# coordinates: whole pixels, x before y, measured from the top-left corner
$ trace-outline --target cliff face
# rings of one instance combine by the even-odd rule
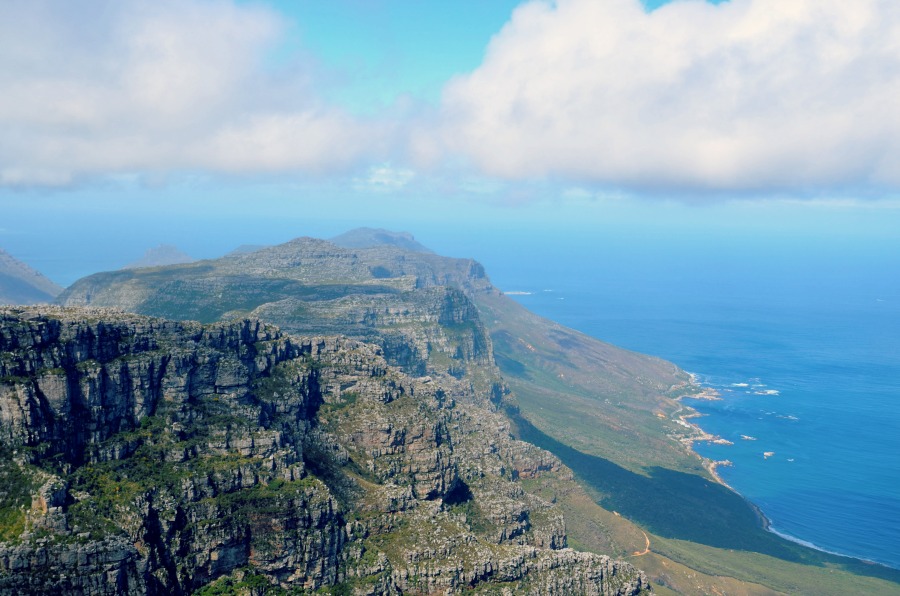
[[[553,455],[510,437],[508,422],[490,407],[492,396],[477,395],[477,384],[453,378],[412,377],[387,363],[378,346],[349,339],[287,336],[276,328],[253,320],[204,326],[103,310],[48,308],[0,308],[0,594],[188,594],[210,585],[224,589],[313,591],[326,586],[358,594],[449,593],[468,589],[531,594],[633,594],[650,589],[645,576],[626,564],[567,549],[563,517],[553,505],[523,491],[517,478],[561,469]],[[446,293],[437,292],[439,322],[464,326],[469,316]],[[472,343],[470,358],[486,348]]]

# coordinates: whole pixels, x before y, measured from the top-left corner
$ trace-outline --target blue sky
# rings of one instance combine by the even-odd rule
[[[463,0],[456,2],[417,2],[390,0],[337,0],[329,2],[302,0],[274,2],[270,4],[289,21],[290,34],[273,56],[273,63],[288,61],[299,52],[308,52],[336,77],[333,86],[326,91],[327,98],[355,111],[371,113],[389,106],[399,97],[407,95],[432,103],[438,103],[443,85],[453,76],[476,68],[482,60],[487,42],[505,23],[519,2],[508,0],[491,1]]]
[[[490,229],[505,233],[541,229],[562,233],[615,233],[659,244],[704,235],[734,244],[793,238],[821,248],[833,243],[873,251],[896,240],[900,223],[900,55],[896,52],[900,7],[892,0],[731,0],[726,2],[609,0],[415,2],[411,0],[251,1],[201,0],[145,2],[94,0],[86,3],[12,2],[0,29],[0,246],[69,283],[77,272],[54,256],[76,245],[85,262],[77,273],[120,265],[160,242],[176,243],[198,257],[210,257],[241,243],[273,243],[303,234],[327,236],[359,224],[408,229],[439,247],[461,255]],[[82,247],[78,230],[87,231],[93,242]]]

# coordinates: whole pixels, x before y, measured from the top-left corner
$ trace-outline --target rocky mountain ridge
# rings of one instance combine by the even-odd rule
[[[478,292],[494,291],[481,265],[472,260],[452,259],[385,246],[349,250],[321,240],[302,238],[280,245],[209,261],[158,268],[100,273],[77,281],[58,298],[60,303],[70,306],[99,306],[114,307],[154,316],[212,322],[245,316],[261,318],[291,333],[344,335],[380,345],[388,361],[413,374],[450,374],[459,378],[477,363],[492,365],[490,340],[471,297]]]
[[[484,393],[468,378],[411,376],[385,361],[380,347],[348,338],[293,336],[251,319],[203,326],[96,308],[0,308],[0,447],[4,451],[0,505],[3,533],[0,545],[0,593],[189,594],[211,588],[250,593],[301,593],[324,589],[360,594],[408,594],[473,592],[540,594],[634,594],[650,590],[646,576],[625,563],[567,548],[563,517],[553,504],[522,490],[518,479],[566,471],[552,454],[512,438],[508,421],[496,410],[497,393]]]
[[[154,316],[210,322],[254,316],[294,334],[339,334],[379,345],[388,361],[410,374],[465,379],[487,392],[500,376],[499,363],[508,382],[518,381],[515,392],[527,415],[545,429],[570,427],[566,420],[543,425],[541,402],[580,402],[574,420],[588,420],[609,439],[595,443],[603,455],[635,468],[660,464],[702,471],[696,457],[678,441],[686,429],[673,421],[665,426],[658,421],[679,409],[673,391],[690,389],[688,376],[669,362],[617,348],[535,316],[493,286],[482,265],[471,259],[458,259],[402,248],[390,243],[351,249],[313,238],[301,238],[250,253],[201,262],[149,270],[100,273],[78,280],[59,297],[60,303],[72,306],[109,306]],[[611,397],[627,405],[612,412],[601,399]],[[347,234],[377,241],[369,229]]]

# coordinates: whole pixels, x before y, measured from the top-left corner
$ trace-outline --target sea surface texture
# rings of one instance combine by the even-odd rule
[[[694,420],[705,430],[731,441],[733,445],[695,444],[701,455],[734,464],[718,469],[723,480],[762,509],[771,522],[771,529],[786,537],[826,550],[900,568],[900,299],[899,272],[876,259],[845,260],[839,263],[805,261],[787,265],[790,258],[732,268],[683,269],[681,277],[671,272],[676,266],[652,261],[611,268],[585,257],[582,263],[562,268],[535,259],[528,271],[498,262],[490,265],[495,281],[524,305],[542,315],[606,341],[673,361],[721,394],[721,401],[686,401],[704,416]]]

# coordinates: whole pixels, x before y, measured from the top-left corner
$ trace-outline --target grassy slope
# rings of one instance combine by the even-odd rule
[[[698,458],[675,439],[687,432],[671,418],[682,407],[673,398],[686,380],[684,373],[664,361],[615,348],[532,314],[506,296],[486,294],[476,297],[483,318],[492,335],[496,359],[516,397],[520,411],[513,411],[521,438],[555,452],[576,474],[577,484],[560,479],[533,482],[530,489],[559,501],[565,510],[573,547],[632,557],[632,562],[647,571],[661,593],[716,594],[806,593],[811,594],[888,593],[900,591],[900,572],[806,548],[765,531],[756,512],[744,499],[711,479]],[[645,532],[651,543],[650,552],[639,557],[631,554],[645,550]]]
[[[684,437],[689,432],[670,418],[682,406],[671,397],[687,389],[688,376],[669,362],[617,348],[537,316],[506,296],[490,293],[475,296],[484,322],[490,331],[497,363],[514,393],[526,418],[540,430],[571,447],[611,460],[632,471],[642,474],[647,466],[659,466],[709,477],[698,458],[672,437]]]

